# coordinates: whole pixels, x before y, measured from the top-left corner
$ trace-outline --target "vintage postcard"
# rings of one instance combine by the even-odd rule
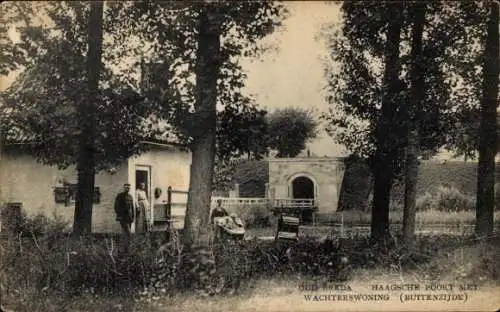
[[[0,273],[1,311],[500,311],[500,188],[498,163],[499,1],[146,1],[7,1],[0,3]]]

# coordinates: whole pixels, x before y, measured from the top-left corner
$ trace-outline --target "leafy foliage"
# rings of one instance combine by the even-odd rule
[[[17,235],[9,236],[3,235],[0,250],[3,262],[0,271],[4,307],[17,306],[19,311],[34,301],[40,303],[46,300],[65,299],[72,303],[79,294],[96,301],[108,301],[111,295],[119,295],[121,300],[125,297],[138,301],[149,301],[187,289],[191,295],[194,291],[204,295],[227,294],[249,285],[259,278],[270,279],[284,275],[291,279],[294,274],[300,274],[302,282],[305,277],[318,282],[337,282],[347,280],[370,269],[387,274],[396,273],[415,274],[426,279],[443,279],[443,274],[459,274],[458,279],[488,277],[498,280],[498,236],[489,243],[478,243],[465,237],[434,235],[418,237],[416,253],[408,254],[399,245],[389,249],[370,246],[365,238],[358,236],[348,239],[328,239],[321,243],[312,237],[305,237],[295,244],[280,243],[252,240],[215,246],[215,263],[206,255],[208,250],[194,250],[186,255],[187,259],[203,259],[207,261],[190,261],[191,265],[182,268],[178,239],[175,234],[170,243],[159,246],[146,239],[137,236],[130,255],[117,255],[117,249],[110,238],[89,239],[76,242],[66,239],[66,234],[61,232],[59,227],[46,224],[43,231],[34,237],[29,235],[20,239]],[[193,269],[190,274],[182,274],[183,270]],[[188,287],[179,290],[181,282]]]
[[[452,20],[461,25],[457,30],[457,34],[454,43],[454,49],[448,49],[445,61],[448,70],[455,74],[448,78],[454,86],[450,99],[455,103],[454,108],[455,114],[451,114],[452,127],[447,137],[446,147],[455,150],[457,155],[462,155],[468,158],[475,158],[479,145],[479,105],[482,95],[484,48],[484,43],[486,38],[487,2],[467,3],[461,1]]]
[[[14,45],[24,50],[24,72],[3,96],[5,104],[2,108],[2,116],[6,122],[2,124],[3,131],[8,141],[28,143],[22,146],[44,163],[57,165],[64,167],[75,164],[78,150],[78,138],[82,130],[78,120],[77,107],[83,103],[89,95],[86,82],[85,56],[87,52],[86,39],[86,28],[89,10],[85,3],[48,3],[43,7],[52,25],[33,27],[24,24],[18,29],[22,35],[22,44]],[[141,152],[144,147],[139,142],[156,134],[154,129],[148,127],[147,118],[152,112],[151,105],[146,105],[138,93],[130,86],[124,85],[107,65],[102,73],[98,101],[95,105],[97,120],[93,126],[97,135],[94,145],[97,169],[102,169],[110,165],[115,165],[132,155]],[[109,53],[110,46],[105,46]]]
[[[335,107],[324,117],[330,122],[329,132],[356,155],[368,159],[374,174],[374,190],[372,216],[372,237],[378,240],[388,227],[389,199],[392,185],[391,178],[402,173],[406,151],[410,161],[417,157],[415,151],[423,151],[433,154],[446,145],[461,149],[461,153],[468,153],[467,148],[470,144],[463,137],[464,131],[452,131],[461,124],[456,120],[467,119],[474,121],[474,104],[479,101],[478,84],[480,77],[477,73],[481,67],[477,57],[481,55],[478,51],[482,41],[480,17],[484,15],[484,4],[456,2],[396,3],[385,2],[380,5],[358,1],[343,2],[344,21],[340,33],[336,33],[329,37],[331,45],[331,64],[340,65],[340,70],[336,70],[331,66],[327,70],[330,94],[328,100]],[[422,46],[421,53],[414,54],[410,29],[413,9],[420,5],[426,14],[423,25]],[[405,220],[405,238],[412,234],[412,213]],[[407,195],[413,195],[411,187],[416,177],[409,175],[407,179]],[[416,161],[406,163],[410,172],[415,173]],[[418,96],[419,103],[415,110],[410,105]],[[411,213],[413,200],[408,200],[405,205]],[[410,97],[410,87],[417,91]],[[416,79],[417,69],[421,79]],[[418,67],[411,66],[416,62]]]
[[[366,163],[361,159],[351,156],[346,159],[346,165],[339,197],[339,210],[343,211],[346,210],[361,210],[366,211],[369,206],[368,197],[372,188],[372,182],[371,173]]]
[[[209,4],[202,2],[181,3],[148,1],[143,3],[126,4],[114,3],[113,19],[117,24],[116,30],[112,34],[114,41],[124,41],[136,39],[147,44],[135,47],[128,51],[129,56],[142,56],[146,61],[161,62],[163,67],[153,84],[155,87],[144,91],[150,101],[157,102],[160,109],[157,114],[175,126],[173,130],[182,142],[190,144],[198,132],[203,130],[196,115],[195,78],[196,53],[198,49],[197,28],[199,13]],[[241,2],[219,1],[214,8],[221,37],[220,70],[217,79],[217,100],[219,107],[219,136],[218,145],[225,159],[231,144],[235,144],[234,150],[237,155],[248,151],[251,147],[244,147],[238,138],[242,130],[232,125],[251,126],[251,133],[242,133],[251,136],[262,126],[261,120],[263,112],[255,107],[251,98],[242,92],[246,76],[238,60],[239,55],[255,55],[263,51],[263,47],[258,44],[258,40],[271,32],[278,26],[285,13],[284,6],[270,2]],[[230,144],[224,141],[230,137]],[[261,155],[259,150],[256,155]]]
[[[248,159],[252,159],[259,160],[268,153],[268,126],[266,118],[267,112],[252,105],[247,104],[236,111],[237,108],[228,106],[218,114],[218,124],[217,151],[218,159],[228,161],[233,158],[241,157],[246,155]]]
[[[306,148],[306,143],[310,140],[315,138],[317,134],[318,121],[314,119],[313,111],[301,108],[286,108],[282,109],[278,109],[271,114],[268,119],[269,143],[270,148],[277,150],[277,157],[295,157]]]
[[[216,159],[214,170],[214,176],[213,187],[214,191],[223,192],[227,192],[233,188],[233,180],[234,164],[225,162]]]
[[[473,133],[466,126],[472,117],[466,108],[479,98],[462,79],[460,75],[477,80],[476,72],[477,66],[477,47],[470,48],[471,42],[477,42],[479,29],[477,25],[481,4],[454,2],[426,2],[427,14],[424,33],[422,60],[425,79],[424,98],[417,116],[420,141],[420,150],[433,153],[446,144],[450,146],[456,146],[463,150],[463,132]],[[351,1],[343,5],[344,23],[339,33],[331,31],[326,34],[329,43],[331,64],[340,64],[340,70],[336,71],[330,66],[326,66],[330,93],[328,100],[332,106],[330,113],[323,116],[329,123],[328,129],[331,135],[355,154],[368,159],[374,152],[374,133],[381,107],[384,30],[388,22],[387,5]],[[408,2],[405,6],[401,48],[401,99],[395,108],[396,119],[395,128],[387,134],[392,137],[388,141],[401,149],[406,143],[403,135],[405,126],[402,110],[409,97],[410,33],[410,19],[406,16],[412,4]],[[456,127],[463,127],[460,131]]]

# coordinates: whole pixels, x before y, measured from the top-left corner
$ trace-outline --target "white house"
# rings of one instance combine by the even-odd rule
[[[93,208],[92,223],[92,231],[98,233],[120,232],[120,228],[114,212],[114,200],[116,196],[123,188],[123,183],[130,183],[133,191],[140,182],[145,182],[151,203],[150,214],[154,214],[154,205],[167,203],[167,190],[170,185],[175,190],[188,190],[189,184],[191,153],[179,145],[153,142],[142,142],[150,147],[148,151],[138,156],[132,157],[112,170],[99,172],[96,176],[95,185],[96,189]],[[50,217],[57,215],[72,224],[75,207],[74,199],[77,174],[75,167],[62,170],[52,166],[47,166],[37,162],[33,157],[22,152],[14,146],[3,146],[0,162],[0,204],[10,207],[22,205],[22,209],[29,215],[43,214]],[[186,195],[181,198],[174,198],[173,201],[180,202],[186,200]]]

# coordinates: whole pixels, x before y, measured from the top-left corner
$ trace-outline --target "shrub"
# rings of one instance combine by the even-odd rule
[[[57,236],[62,233],[67,233],[71,226],[67,221],[58,216],[54,216],[52,219],[42,214],[38,214],[33,217],[28,217],[24,216],[19,231],[25,235],[29,234],[30,235],[40,236],[45,235],[53,235]]]
[[[436,202],[435,200],[435,196],[429,192],[427,192],[422,195],[416,198],[416,206],[418,211],[423,211],[434,210],[438,209],[435,206]]]
[[[54,215],[52,219],[43,214],[38,214],[34,216],[28,216],[24,210],[19,211],[7,209],[4,205],[1,210],[2,220],[4,222],[2,230],[9,233],[15,233],[16,235],[27,236],[31,237],[32,235],[39,236],[45,234],[53,234],[67,232],[70,228],[70,224],[58,215]]]
[[[175,275],[173,271],[177,271],[180,250],[174,244],[164,245],[160,250],[151,244],[149,237],[141,236],[134,236],[128,253],[120,253],[116,237],[111,235],[107,237],[99,238],[91,236],[76,240],[71,237],[70,233],[64,232],[58,221],[38,216],[33,218],[26,218],[22,226],[23,230],[9,235],[3,235],[0,255],[3,261],[0,273],[2,290],[6,296],[16,301],[27,295],[41,293],[67,294],[71,295],[84,293],[119,294],[134,292],[139,289],[149,288],[157,291],[173,289]]]
[[[475,206],[475,202],[473,197],[464,194],[460,192],[457,188],[453,187],[447,187],[439,186],[437,193],[437,199],[438,209],[440,210],[458,212],[458,211],[473,210]]]
[[[462,193],[456,188],[452,186],[439,186],[435,193],[431,193],[427,192],[423,195],[417,198],[417,211],[435,210],[449,212],[469,211],[475,209],[475,199],[471,196]]]

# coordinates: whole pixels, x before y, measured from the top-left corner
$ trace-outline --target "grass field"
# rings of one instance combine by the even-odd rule
[[[449,225],[466,224],[474,224],[475,218],[475,211],[469,211],[449,212],[433,210],[426,211],[421,211],[416,213],[416,224],[445,224]],[[371,213],[362,211],[348,210],[350,211],[339,212],[328,214],[318,214],[317,218],[318,224],[342,223],[350,225],[353,224],[369,224],[371,220]],[[399,211],[391,211],[389,217],[391,223],[402,223],[403,216],[403,212]],[[500,212],[497,211],[494,215],[494,219],[495,223],[500,223]]]

